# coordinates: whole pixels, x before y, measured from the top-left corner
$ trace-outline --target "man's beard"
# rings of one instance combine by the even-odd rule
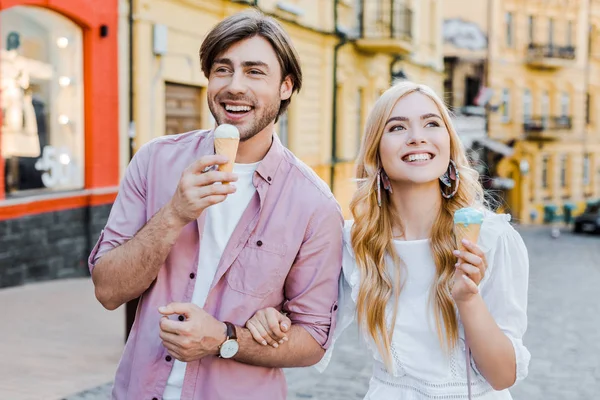
[[[240,141],[244,142],[255,136],[276,119],[278,115],[280,106],[280,101],[278,97],[276,100],[266,105],[260,114],[256,108],[251,109],[255,113],[255,117],[250,122],[250,126],[241,128],[240,131]],[[216,109],[223,110],[221,106],[222,100],[218,99],[217,101],[208,101],[209,109],[216,121],[218,125],[226,123],[216,110]],[[241,99],[227,98],[226,100],[236,101]],[[250,103],[255,104],[255,102],[251,102]]]

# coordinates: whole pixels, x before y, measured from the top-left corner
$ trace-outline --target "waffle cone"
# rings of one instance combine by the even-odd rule
[[[239,142],[239,138],[215,138],[214,143],[215,153],[220,155],[224,155],[228,157],[229,161],[228,163],[220,165],[219,166],[218,170],[224,172],[232,172],[237,153],[238,146]],[[223,184],[227,184],[229,182],[223,182]]]
[[[462,243],[462,239],[466,239],[473,243],[477,243],[480,231],[481,224],[471,223],[467,225],[461,224],[454,224],[454,231],[458,247],[462,251],[466,250]]]

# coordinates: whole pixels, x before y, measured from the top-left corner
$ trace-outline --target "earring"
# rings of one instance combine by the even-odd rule
[[[385,190],[391,193],[393,192],[391,184],[389,178],[385,172],[380,166],[377,171],[376,186],[377,198],[378,206],[381,207],[381,188],[382,184],[383,184],[384,191]]]
[[[456,165],[454,161],[450,159],[450,163],[447,170],[444,175],[439,178],[441,182],[444,186],[448,188],[452,188],[452,183],[453,181],[455,186],[450,194],[446,194],[443,187],[441,187],[441,192],[444,198],[448,199],[453,197],[457,192],[459,186],[460,180],[460,175]]]
[[[381,168],[379,168],[377,172],[376,183],[376,188],[377,202],[379,207],[381,207]]]

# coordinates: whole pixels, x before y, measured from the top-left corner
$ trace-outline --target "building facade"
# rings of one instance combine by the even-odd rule
[[[0,87],[2,112],[0,118],[0,288],[39,280],[88,275],[86,259],[114,200],[119,179],[118,154],[117,20],[117,0],[107,0],[100,3],[90,0],[0,0]]]
[[[284,144],[331,185],[336,196],[348,217],[348,205],[354,189],[354,164],[368,111],[381,92],[388,88],[393,79],[411,79],[430,84],[441,93],[443,78],[441,27],[442,12],[439,0],[428,1],[368,0],[355,1],[343,0],[324,1],[316,0],[202,1],[133,0],[133,102],[134,150],[154,137],[201,128],[209,129],[215,124],[206,104],[206,79],[199,67],[198,50],[206,33],[222,19],[234,13],[253,7],[278,19],[290,35],[299,53],[304,74],[303,89],[292,101],[287,113],[279,121],[277,131]]]
[[[520,0],[488,0],[473,8],[473,14],[465,14],[464,20],[487,34],[489,45],[484,56],[486,73],[482,82],[481,97],[491,96],[486,105],[488,139],[508,145],[512,151],[489,154],[485,160],[489,167],[489,173],[508,185],[497,188],[503,206],[521,223],[539,223],[556,221],[558,215],[563,217],[581,212],[587,204],[600,198],[600,171],[598,167],[600,156],[600,128],[593,120],[600,104],[594,101],[598,94],[597,77],[593,75],[599,61],[594,61],[593,34],[597,25],[598,1],[588,0],[567,1],[553,0],[526,1]],[[473,4],[466,1],[450,0],[447,9],[464,9]],[[445,20],[457,17],[449,10]]]

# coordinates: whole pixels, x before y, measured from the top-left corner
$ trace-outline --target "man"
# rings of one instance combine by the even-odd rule
[[[285,399],[286,387],[282,367],[309,366],[319,361],[328,345],[335,313],[341,262],[343,219],[338,205],[328,188],[313,172],[284,147],[274,133],[274,122],[286,110],[293,92],[300,90],[302,78],[298,57],[287,34],[277,22],[256,12],[236,14],[219,23],[207,36],[200,51],[202,69],[208,80],[207,94],[209,107],[217,123],[235,125],[241,133],[233,174],[207,168],[228,162],[225,157],[214,155],[213,131],[199,131],[155,139],[140,149],[129,166],[105,228],[89,260],[97,298],[109,310],[141,295],[135,321],[117,372],[113,394],[113,399]],[[286,332],[288,341],[270,342],[270,346],[257,344],[244,324],[257,310],[271,306],[286,312],[294,325]],[[279,345],[287,347],[285,352],[276,350]]]

